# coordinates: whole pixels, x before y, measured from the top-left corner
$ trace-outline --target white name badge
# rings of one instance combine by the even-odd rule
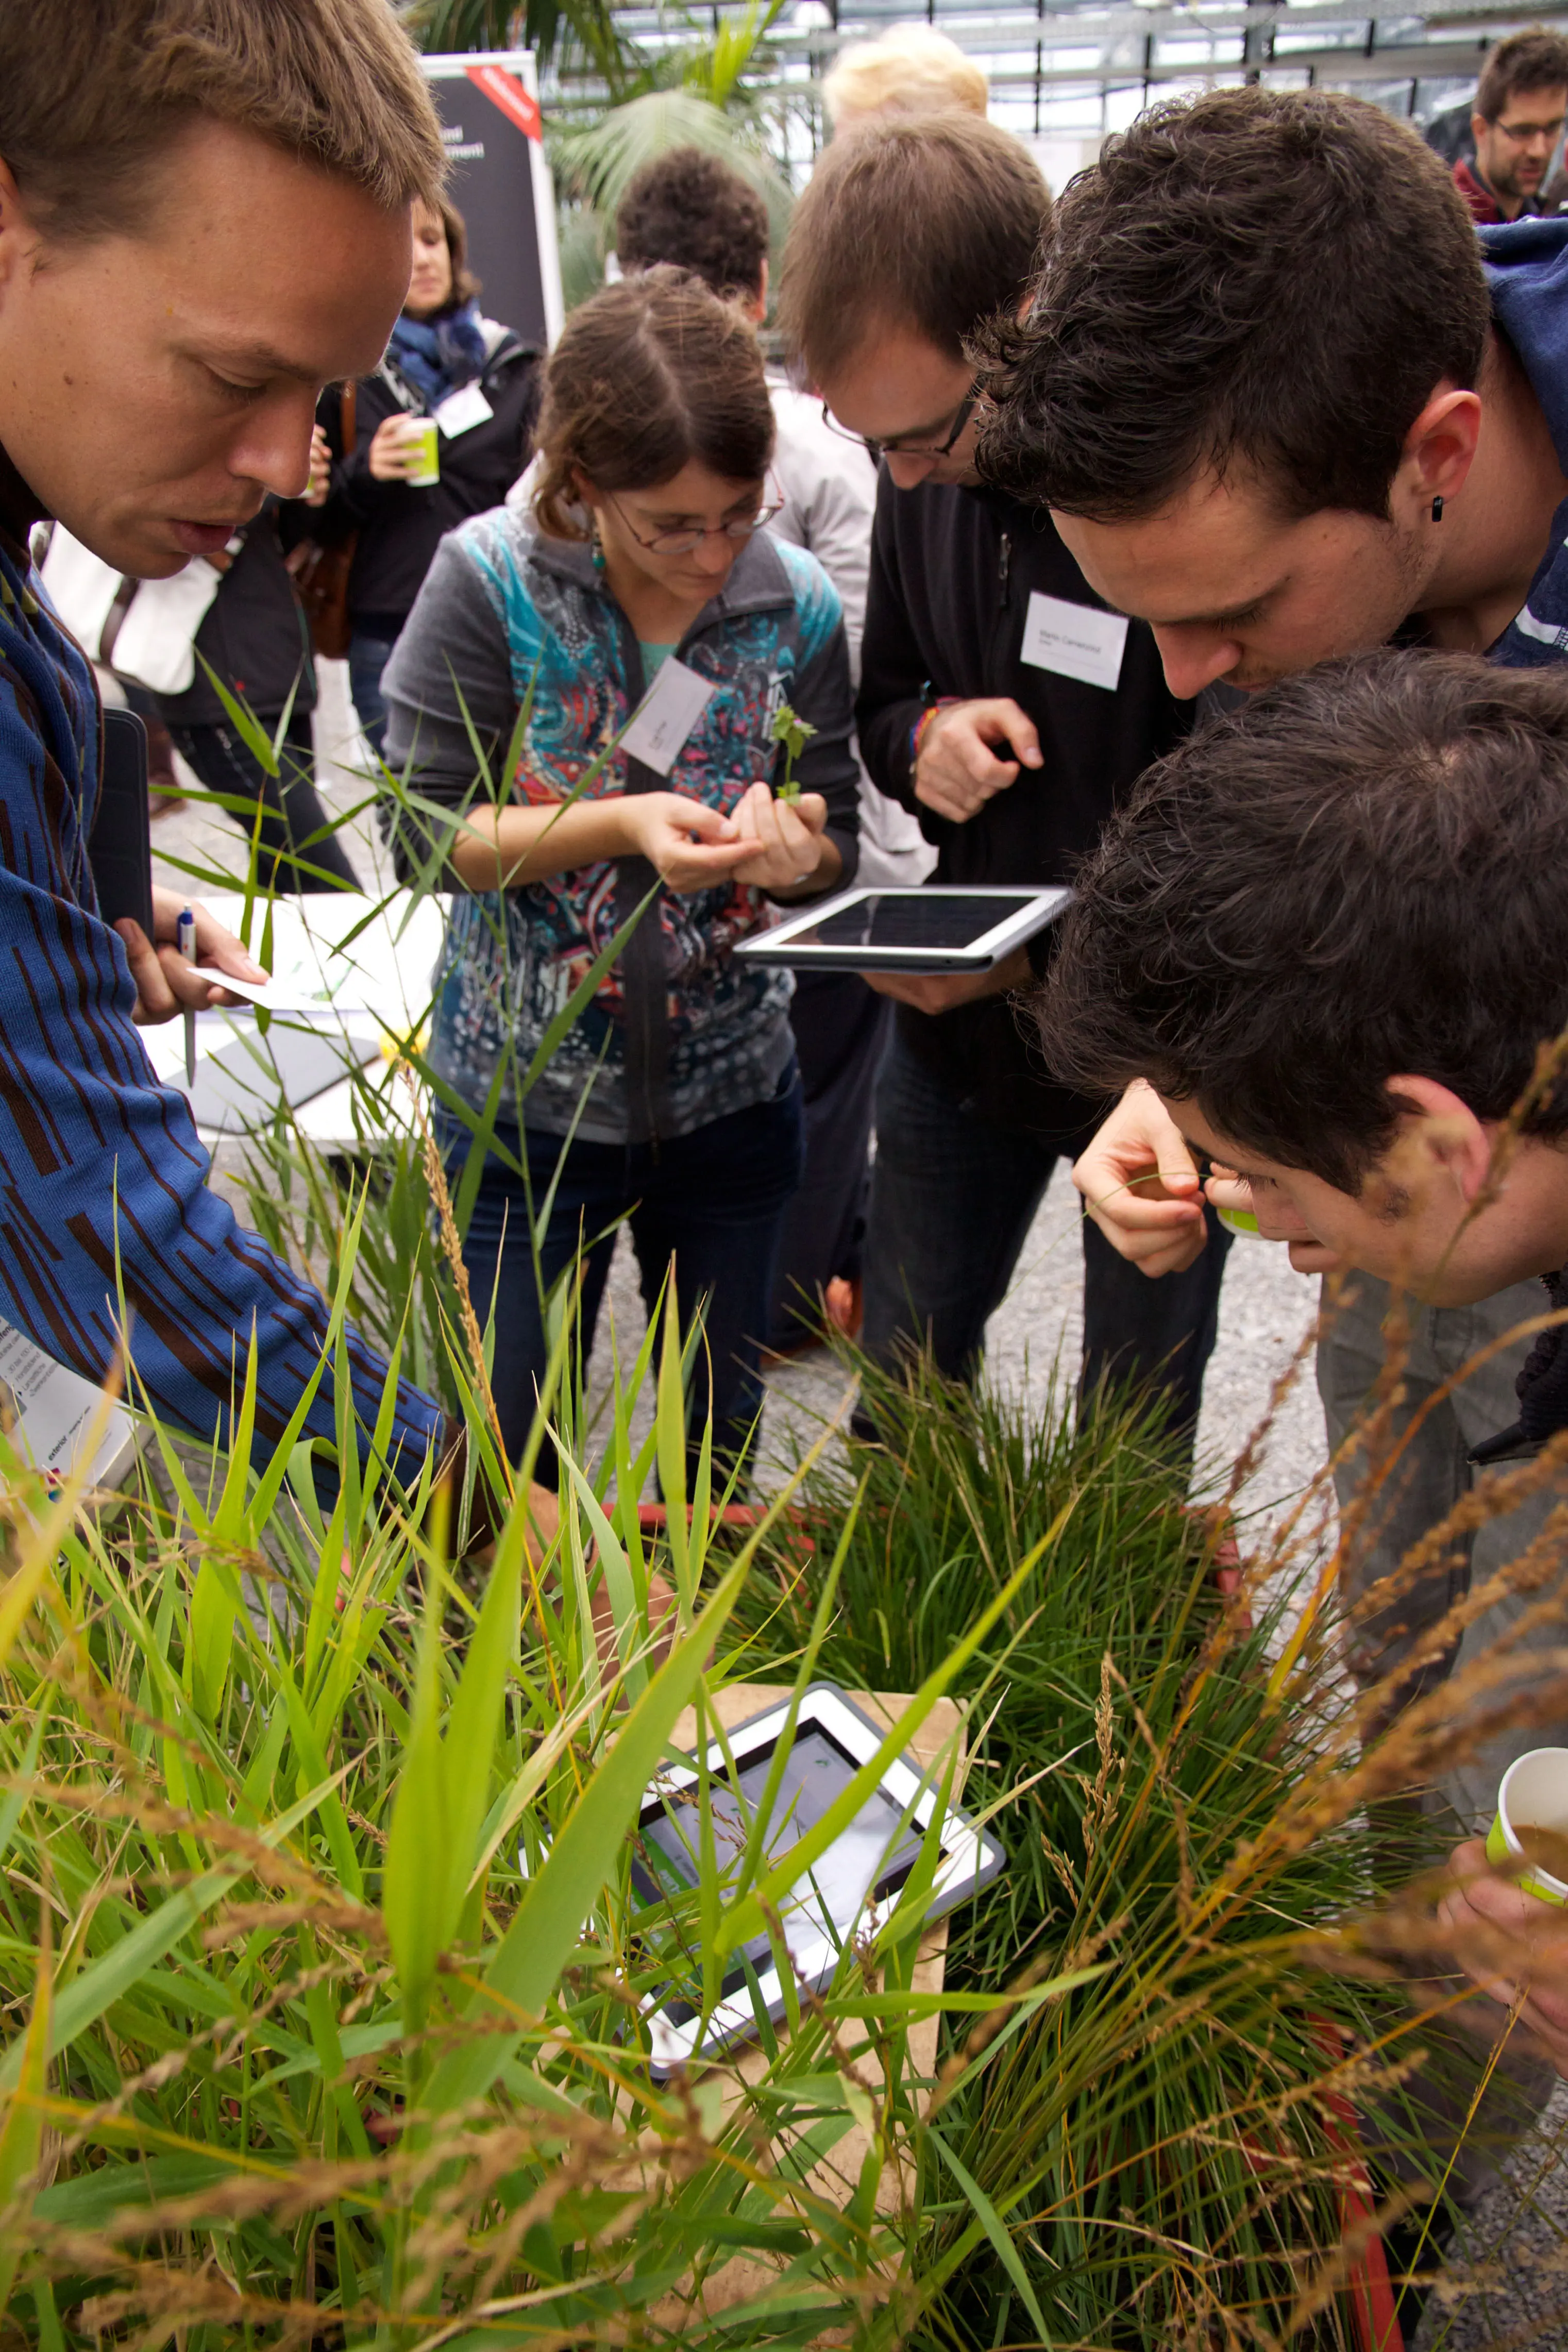
[[[455,439],[491,418],[495,412],[476,381],[452,393],[430,413],[444,436]]]
[[[665,659],[653,682],[634,712],[620,738],[622,748],[658,773],[666,776],[716,691],[716,686],[672,656]]]
[[[1020,656],[1027,664],[1113,691],[1118,684],[1129,625],[1128,617],[1031,592]]]

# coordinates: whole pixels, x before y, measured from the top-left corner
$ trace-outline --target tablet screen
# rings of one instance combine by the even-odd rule
[[[274,1026],[265,1045],[255,1048],[244,1037],[197,1062],[195,1081],[189,1090],[192,1111],[198,1127],[218,1133],[248,1133],[261,1128],[277,1113],[280,1101],[296,1108],[339,1083],[355,1069],[379,1058],[380,1045],[334,1030],[319,1032],[299,1028]]]
[[[937,888],[887,896],[871,891],[856,902],[826,916],[820,923],[791,932],[790,946],[924,950],[929,951],[960,951],[1030,908],[1038,895],[1031,892],[978,898]]]
[[[901,1811],[882,1790],[875,1790],[787,1895],[781,1907],[790,1944],[800,1931],[824,1933],[836,1944],[853,1932],[873,1887],[887,1893],[903,1882],[920,1850],[922,1832],[912,1822],[900,1837]],[[798,1728],[775,1798],[766,1837],[768,1860],[777,1863],[823,1816],[858,1766],[819,1725]],[[716,1778],[709,1783],[713,1834],[720,1872],[738,1862],[772,1767],[772,1746],[741,1761],[734,1782]],[[642,1835],[679,1884],[692,1884],[696,1874],[694,1858],[702,1833],[697,1792],[694,1787],[667,1798],[641,1822]],[[769,1950],[766,1936],[747,1951],[756,1964]]]

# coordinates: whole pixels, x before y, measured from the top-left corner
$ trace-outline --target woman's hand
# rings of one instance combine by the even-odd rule
[[[373,479],[383,482],[403,481],[417,466],[415,441],[422,434],[422,422],[399,411],[384,418],[377,427],[368,451],[368,467]]]
[[[1072,1169],[1072,1181],[1084,1198],[1088,1213],[1120,1255],[1152,1277],[1185,1270],[1196,1262],[1207,1242],[1200,1175],[1187,1146],[1155,1091],[1144,1080],[1134,1080]]]
[[[654,866],[665,887],[677,894],[691,893],[726,884],[744,860],[757,855],[754,838],[743,835],[736,820],[698,801],[673,793],[653,793],[626,796],[616,803],[628,850],[644,856]]]
[[[768,783],[759,782],[751,785],[735,809],[735,821],[748,847],[746,861],[739,867],[739,877],[746,885],[780,895],[832,878],[821,872],[825,857],[837,858],[831,845],[825,841],[826,803],[821,794],[805,793],[795,803],[777,800]]]

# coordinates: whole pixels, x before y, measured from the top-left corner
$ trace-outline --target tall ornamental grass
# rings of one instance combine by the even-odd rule
[[[858,1366],[881,1442],[823,1434],[748,1532],[727,1529],[706,1445],[688,1483],[684,1372],[700,1339],[663,1309],[591,1429],[570,1276],[551,1302],[555,1360],[527,1460],[503,1465],[494,1439],[480,1329],[458,1268],[472,1183],[439,1169],[423,1105],[443,1099],[491,1150],[534,1073],[504,1069],[481,1113],[455,1102],[413,1035],[402,1042],[421,1090],[359,1084],[354,1165],[313,1152],[285,1113],[254,1144],[247,1198],[259,1229],[329,1284],[337,1329],[350,1314],[461,1415],[501,1526],[492,1553],[463,1555],[473,1495],[398,1490],[340,1423],[333,1461],[285,1441],[252,1460],[253,1372],[240,1359],[234,1453],[193,1449],[152,1423],[141,1475],[122,1498],[55,1495],[0,1445],[0,2297],[11,2342],[38,2347],[406,2347],[648,2344],[1261,2347],[1355,2345],[1356,2212],[1439,2199],[1447,2160],[1416,2102],[1451,2066],[1463,2107],[1478,2066],[1449,2049],[1448,1990],[1414,1988],[1424,1904],[1375,1912],[1441,1845],[1394,1796],[1429,1775],[1449,1733],[1440,1696],[1361,1748],[1378,1710],[1338,1682],[1326,1610],[1287,1628],[1291,1531],[1238,1594],[1216,1583],[1225,1511],[1194,1517],[1147,1413],[1110,1402],[1086,1423]],[[944,1989],[915,1973],[931,1839],[892,1916],[849,1940],[824,1991],[795,1985],[781,1945],[781,1906],[860,1791],[778,1865],[760,1839],[721,1852],[705,1798],[692,1891],[648,1912],[630,1878],[635,1811],[686,1706],[710,1732],[725,1683],[819,1675],[908,1695],[886,1748],[904,1751],[945,1694],[965,1703],[967,1747],[931,1766],[1004,1840],[1007,1874],[952,1923]],[[790,2013],[738,2061],[653,2080],[642,2005],[670,1981],[701,2011],[759,1935],[784,1958]],[[546,1540],[530,1508],[529,1471],[548,1419],[562,1460],[560,1525]],[[658,1475],[669,1535],[645,1537],[635,1507]],[[555,1039],[596,989],[614,941],[562,1009]],[[264,954],[267,908],[252,854],[247,906]],[[417,815],[416,795],[383,773],[377,789]]]

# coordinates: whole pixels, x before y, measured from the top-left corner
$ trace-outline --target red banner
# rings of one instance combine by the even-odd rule
[[[466,67],[466,79],[531,140],[540,141],[542,133],[541,115],[538,101],[514,75],[493,64]]]

